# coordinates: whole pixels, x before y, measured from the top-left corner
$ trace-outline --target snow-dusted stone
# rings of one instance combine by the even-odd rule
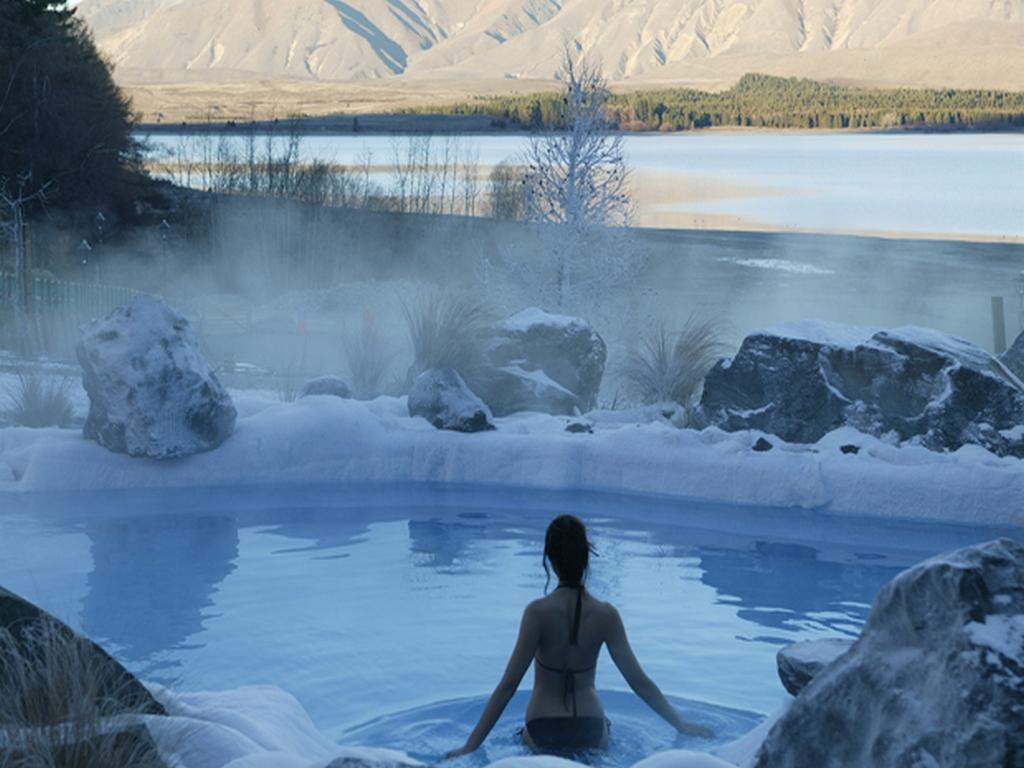
[[[954,450],[966,444],[979,444],[999,455],[1024,456],[1024,386],[997,358],[971,343],[928,329],[908,327],[888,331],[807,321],[782,325],[747,336],[735,357],[718,362],[706,379],[701,405],[704,420],[728,431],[755,429],[772,433],[790,442],[811,443],[844,424],[876,436],[915,441],[934,450]]]
[[[345,399],[351,398],[351,391],[347,383],[342,378],[331,376],[322,376],[308,381],[304,386],[300,396],[305,397],[319,395],[325,395],[334,396]]]
[[[735,764],[706,753],[687,750],[675,749],[654,754],[633,764],[632,768],[735,768]]]
[[[757,754],[756,768],[875,768],[879,766],[1019,766],[1024,758],[1024,546],[1007,538],[937,556],[905,571],[880,590],[861,635],[850,650],[819,672],[775,725]]]
[[[587,412],[595,407],[607,356],[606,345],[598,333],[583,319],[552,314],[530,307],[496,325],[494,341],[488,353],[489,364],[495,369],[481,384],[480,394],[496,415],[500,416],[519,411],[535,411],[563,415]]]
[[[186,318],[155,296],[140,296],[84,329],[76,351],[83,370],[83,385],[90,398],[90,409],[82,434],[112,451],[140,457],[167,458],[184,456],[216,448],[231,434],[237,414],[230,397],[202,355],[197,338]]]
[[[24,654],[34,647],[28,640],[31,633],[38,632],[41,622],[51,622],[61,640],[70,640],[77,637],[81,643],[81,652],[84,657],[81,667],[90,669],[100,676],[98,688],[105,702],[104,715],[112,715],[123,713],[132,713],[158,715],[166,714],[165,709],[137,679],[99,646],[86,638],[80,636],[62,622],[29,601],[12,592],[0,587],[0,629],[10,632]],[[0,689],[0,698],[6,694]]]
[[[782,648],[777,654],[778,673],[783,685],[790,694],[795,696],[825,667],[848,650],[853,644],[854,640],[843,638],[824,639],[799,642]]]
[[[367,748],[351,747],[340,749],[344,753],[329,762],[324,768],[421,768],[424,764],[399,751],[380,748]]]
[[[470,390],[457,372],[448,368],[426,370],[416,378],[408,398],[409,416],[422,416],[437,428],[462,432],[476,432],[494,429],[491,412],[487,405]]]

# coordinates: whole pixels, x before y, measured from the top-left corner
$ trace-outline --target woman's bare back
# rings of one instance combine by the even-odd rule
[[[538,641],[535,655],[533,691],[526,712],[527,721],[543,717],[604,717],[604,711],[594,685],[597,658],[604,643],[608,619],[613,609],[610,605],[597,599],[581,588],[559,587],[550,594],[531,603],[528,610],[533,612],[539,626]],[[570,643],[578,594],[581,608],[575,646]],[[567,690],[566,673],[572,674],[571,690]]]

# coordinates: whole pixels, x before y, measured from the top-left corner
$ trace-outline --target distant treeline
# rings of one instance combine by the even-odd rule
[[[622,130],[651,131],[676,131],[715,127],[746,127],[812,129],[915,128],[951,130],[972,128],[1005,129],[1024,129],[1024,93],[983,90],[866,89],[839,86],[803,79],[747,74],[732,88],[717,93],[690,89],[666,89],[614,94],[608,103],[608,123]],[[451,106],[417,110],[421,112],[491,116],[496,124],[529,129],[560,128],[559,93],[506,97],[495,97]]]

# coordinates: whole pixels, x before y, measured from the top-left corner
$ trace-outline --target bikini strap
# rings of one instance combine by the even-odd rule
[[[583,586],[577,586],[577,596],[575,608],[574,619],[570,639],[570,645],[574,646],[578,644],[578,636],[581,618],[582,600]]]

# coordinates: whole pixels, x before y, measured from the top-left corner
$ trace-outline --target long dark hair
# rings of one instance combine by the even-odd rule
[[[546,532],[542,562],[546,576],[545,589],[546,594],[550,581],[549,561],[561,583],[571,586],[582,586],[589,566],[589,556],[594,550],[587,537],[586,526],[577,516],[565,514],[555,518],[549,525]]]

